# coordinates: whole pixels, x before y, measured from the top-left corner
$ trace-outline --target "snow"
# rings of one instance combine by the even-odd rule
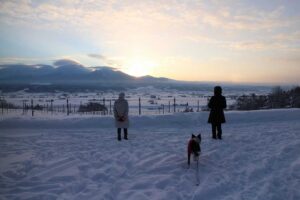
[[[137,200],[150,199],[223,199],[227,200],[254,199],[291,199],[300,199],[300,109],[284,109],[280,110],[272,110],[241,112],[237,111],[226,112],[227,122],[223,127],[223,140],[212,140],[210,133],[210,125],[206,123],[208,112],[190,113],[178,113],[171,115],[132,116],[130,119],[129,140],[118,142],[112,117],[86,116],[57,116],[31,117],[27,116],[11,117],[1,117],[0,122],[0,199],[106,199],[110,200],[127,199]],[[201,154],[199,162],[199,176],[200,184],[196,187],[196,162],[192,162],[191,167],[187,169],[187,143],[191,134],[202,132]]]

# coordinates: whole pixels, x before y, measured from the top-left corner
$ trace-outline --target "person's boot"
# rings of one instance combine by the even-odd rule
[[[217,139],[216,134],[213,133],[212,136],[213,139]]]
[[[118,141],[121,141],[121,133],[118,133]]]
[[[218,139],[222,139],[222,134],[218,134]]]
[[[128,140],[128,134],[127,130],[124,130],[124,139],[127,140]]]

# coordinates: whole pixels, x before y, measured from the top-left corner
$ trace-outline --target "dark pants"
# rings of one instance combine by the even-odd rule
[[[215,138],[218,136],[219,139],[223,138],[222,137],[222,130],[221,123],[213,123],[212,126],[212,137]]]
[[[127,141],[128,137],[128,133],[127,128],[122,129],[124,130],[124,139],[126,139]],[[117,129],[118,135],[118,140],[121,140],[121,128],[119,128]]]

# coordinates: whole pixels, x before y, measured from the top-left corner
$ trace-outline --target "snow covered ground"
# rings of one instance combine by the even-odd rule
[[[0,123],[0,199],[95,199],[122,200],[127,199],[138,200],[149,199],[153,200],[168,199],[215,199],[232,200],[249,199],[280,200],[284,199],[295,200],[300,198],[300,109],[280,110],[241,112],[225,112],[228,123],[223,126],[224,140],[211,140],[210,126],[206,123],[208,112],[192,113],[178,113],[173,115],[145,116],[131,116],[131,127],[129,131],[129,140],[118,142],[116,138],[116,131],[111,117],[84,116],[80,117],[62,117],[28,118],[28,116],[1,118]],[[192,162],[191,168],[187,168],[186,148],[190,134],[202,132],[202,152],[199,163],[199,176],[200,184],[196,187],[196,162]]]

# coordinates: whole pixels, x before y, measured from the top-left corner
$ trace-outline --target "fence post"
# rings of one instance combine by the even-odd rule
[[[199,99],[197,102],[197,112],[199,112]]]
[[[1,102],[2,111],[2,115],[4,112],[4,98]]]
[[[22,101],[22,114],[24,115],[25,114],[24,107],[24,103],[25,103],[23,99]]]
[[[82,101],[80,101],[80,104],[78,110],[80,114],[81,115],[85,113],[80,111],[82,110],[80,110],[82,105]]]
[[[109,109],[109,113],[111,116],[112,112],[111,107],[112,107],[111,100],[110,98],[109,103],[110,101],[109,107],[110,105]]]
[[[104,109],[104,115],[108,114],[108,110]],[[106,99],[105,98],[103,99],[104,103],[104,107],[106,108],[105,104],[106,106]]]
[[[168,108],[169,106],[169,114],[171,111],[171,107],[170,100],[168,106],[169,104]]]
[[[176,111],[176,98],[174,96],[174,114]]]
[[[51,108],[51,114],[53,114],[53,99],[51,99],[51,105],[50,110]]]
[[[67,97],[67,115],[69,115],[69,99]]]
[[[139,115],[141,115],[141,98],[139,96]]]
[[[31,99],[31,104],[32,116],[34,116],[33,101],[33,99]]]

